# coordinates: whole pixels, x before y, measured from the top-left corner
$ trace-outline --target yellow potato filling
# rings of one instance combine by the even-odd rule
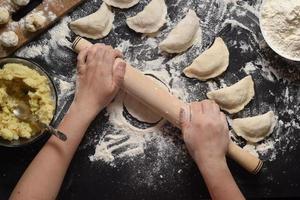
[[[38,130],[31,124],[25,121],[19,119],[12,113],[19,101],[25,102],[30,108],[32,114],[38,117],[41,122],[48,124],[50,123],[53,117],[55,108],[55,104],[50,88],[48,79],[44,76],[40,75],[38,72],[21,64],[11,63],[4,65],[0,72],[0,137],[6,140],[12,141],[21,138],[26,138],[28,139],[38,133]]]

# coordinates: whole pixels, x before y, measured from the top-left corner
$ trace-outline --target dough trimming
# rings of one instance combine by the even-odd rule
[[[18,45],[19,39],[15,32],[11,31],[7,31],[9,32],[3,32],[0,36],[0,44],[5,47],[14,47]]]
[[[35,32],[41,29],[45,26],[46,22],[46,18],[43,14],[42,12],[36,12],[38,13],[33,13],[29,15],[26,16],[25,21],[25,29],[30,32]]]
[[[10,15],[7,9],[2,7],[0,7],[0,25],[8,23],[10,18]]]

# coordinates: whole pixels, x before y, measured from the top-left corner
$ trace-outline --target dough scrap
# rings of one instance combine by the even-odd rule
[[[10,18],[10,14],[9,14],[8,10],[2,7],[0,7],[0,25],[8,23]]]
[[[113,25],[114,15],[111,11],[110,7],[105,4],[107,3],[103,3],[99,9],[99,10],[92,14],[85,17],[79,19],[70,23],[70,27],[74,33],[83,37],[85,37],[93,39],[99,39],[103,38],[108,35],[111,30]]]
[[[9,32],[3,32],[0,36],[0,42],[2,46],[10,48],[8,47],[14,47],[18,45],[19,39],[15,32],[11,31],[7,31]]]
[[[208,92],[207,95],[208,98],[215,101],[220,107],[221,109],[226,111],[231,114],[237,113],[238,112],[244,109],[244,108],[251,100],[254,96],[255,93],[254,88],[254,84],[253,80],[251,76],[248,76],[243,79],[237,83],[229,87],[224,88],[214,91]]]
[[[25,6],[31,1],[29,0],[13,0],[13,3],[19,6]]]
[[[164,0],[152,0],[144,9],[143,11],[132,17],[127,18],[127,25],[133,30],[140,33],[154,33],[158,31],[166,22],[167,11],[167,7]]]
[[[232,127],[236,134],[242,137],[249,142],[255,143],[260,141],[264,139],[272,133],[277,123],[277,119],[273,111],[269,111],[268,113],[261,115],[260,115],[253,117],[244,118],[234,119],[232,123]]]
[[[190,9],[186,16],[179,22],[176,26],[169,34],[166,39],[161,42],[159,46],[161,50],[170,53],[180,53],[185,51],[191,47],[192,45],[196,43],[199,37],[201,37],[202,32],[201,34],[199,19],[197,15],[194,11]]]
[[[41,29],[46,26],[45,25],[47,20],[45,16],[44,16],[42,12],[38,12],[26,16],[25,21],[25,29],[30,32],[35,32]]]
[[[214,43],[209,49],[205,51],[199,56],[198,56],[190,66],[184,69],[184,73],[187,77],[192,78],[196,78],[200,80],[204,81],[208,79],[214,78],[220,75],[224,72],[225,72],[228,67],[229,63],[229,52],[227,47],[222,38],[216,38],[215,42]]]
[[[142,103],[141,103],[129,94],[125,93],[123,103],[127,110],[129,114],[135,118],[136,119],[142,122],[151,123],[151,124],[158,123],[162,118],[160,114],[152,110],[148,107]],[[159,87],[167,91],[168,91],[168,88],[163,83],[156,79],[151,76],[148,77],[151,78],[156,82]]]
[[[106,4],[111,6],[123,9],[132,7],[140,2],[138,1],[140,0],[103,0]]]

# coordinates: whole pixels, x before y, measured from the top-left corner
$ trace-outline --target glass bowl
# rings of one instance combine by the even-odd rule
[[[21,58],[3,58],[5,59],[0,59],[0,69],[6,64],[11,63],[15,63],[22,64],[32,69],[33,69],[43,76],[47,77],[49,84],[51,92],[51,95],[53,99],[54,104],[54,112],[53,117],[50,123],[51,124],[55,123],[54,122],[54,118],[56,114],[57,110],[57,91],[54,84],[52,79],[50,77],[45,70],[44,70],[37,64],[31,61]],[[44,134],[42,133],[37,133],[37,134],[33,136],[29,139],[23,138],[18,139],[20,140],[12,140],[14,141],[4,140],[1,136],[0,139],[0,146],[7,147],[19,147],[26,146],[40,139]]]

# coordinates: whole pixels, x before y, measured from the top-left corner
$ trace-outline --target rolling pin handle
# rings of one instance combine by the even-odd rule
[[[169,93],[163,90],[158,89],[156,83],[149,79],[142,73],[138,70],[127,64],[126,72],[124,80],[123,89],[128,93],[147,106],[161,114],[163,117],[172,123],[176,126],[180,128],[179,117],[180,109],[187,105],[176,97]],[[260,159],[242,149],[242,148],[230,141],[228,151],[228,156],[234,160],[245,169],[249,172],[253,174],[257,174],[261,170],[263,163]],[[80,37],[77,37],[74,42],[72,46],[75,52],[79,53],[82,50],[87,48],[92,45],[90,42]],[[146,92],[143,85],[147,85],[147,90]],[[117,59],[115,64],[121,60],[122,59]],[[157,96],[162,98],[156,98]],[[140,84],[135,84],[138,82]]]

